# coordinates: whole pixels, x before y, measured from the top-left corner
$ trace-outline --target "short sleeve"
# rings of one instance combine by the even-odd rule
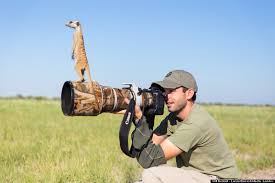
[[[193,147],[198,144],[198,143],[200,140],[202,135],[201,131],[199,127],[191,123],[184,123],[184,122],[176,129],[175,133],[168,137],[168,140],[171,142],[179,148],[184,151],[187,152]]]

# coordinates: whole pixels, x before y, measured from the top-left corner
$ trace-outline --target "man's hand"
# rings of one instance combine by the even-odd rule
[[[136,120],[140,120],[142,116],[143,115],[141,110],[139,106],[137,105],[135,105],[135,118]],[[124,99],[125,103],[129,104],[130,100],[129,102],[129,99],[126,98]]]
[[[135,105],[135,118],[136,120],[140,120],[142,116],[143,115],[141,110],[139,106],[137,105]],[[112,112],[115,114],[124,114],[126,111],[126,109],[116,112]],[[130,100],[126,98],[124,100],[125,103],[129,104]]]

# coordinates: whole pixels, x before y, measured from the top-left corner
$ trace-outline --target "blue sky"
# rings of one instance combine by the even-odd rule
[[[270,0],[260,1],[237,0],[197,1],[167,1],[163,0],[117,1],[76,1],[55,0],[41,1],[17,1],[1,1],[0,57],[0,96],[13,96],[18,94],[53,97],[60,96],[62,86],[65,81],[78,79],[74,69],[74,63],[71,59],[72,31],[64,25],[68,20],[79,20],[82,24],[86,49],[93,78],[103,85],[115,87],[122,87],[122,82],[133,82],[144,88],[149,86],[151,82],[160,80],[172,69],[183,69],[192,73],[197,80],[199,89],[198,94],[198,102],[217,102],[255,104],[275,104],[275,9],[275,1]]]

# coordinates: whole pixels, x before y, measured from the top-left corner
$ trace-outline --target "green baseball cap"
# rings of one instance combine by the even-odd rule
[[[170,72],[164,77],[165,78],[161,81],[154,82],[151,84],[156,84],[160,86],[165,89],[166,88],[172,89],[180,87],[184,87],[190,89],[191,87],[196,93],[198,89],[196,81],[192,74],[186,71],[182,70],[175,70]]]

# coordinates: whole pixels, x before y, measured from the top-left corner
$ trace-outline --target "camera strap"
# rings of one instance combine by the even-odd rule
[[[133,122],[135,113],[135,105],[136,103],[134,99],[131,99],[128,106],[123,118],[122,122],[121,123],[119,134],[120,146],[122,151],[128,156],[134,158],[136,155],[136,153],[132,145],[131,144],[131,148],[129,150],[128,138],[132,122]]]

